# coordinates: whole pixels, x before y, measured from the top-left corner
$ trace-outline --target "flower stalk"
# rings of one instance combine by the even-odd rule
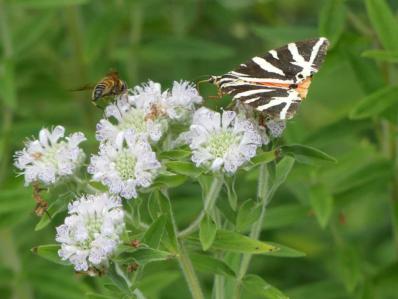
[[[258,219],[252,226],[249,236],[254,239],[258,239],[262,229],[262,223],[263,225],[266,209],[271,192],[268,192],[269,187],[268,185],[269,179],[269,175],[266,164],[261,164],[259,168],[258,186],[257,193],[258,200],[262,202],[260,203],[262,204],[260,217]],[[244,254],[242,258],[237,277],[235,292],[235,299],[239,299],[240,297],[242,280],[247,272],[252,256],[251,254]]]
[[[189,235],[194,232],[198,229],[201,222],[205,215],[214,208],[216,201],[221,190],[223,185],[223,178],[219,176],[214,176],[213,180],[209,189],[209,191],[206,195],[204,201],[204,208],[197,217],[189,226],[179,233],[179,237],[184,237]]]

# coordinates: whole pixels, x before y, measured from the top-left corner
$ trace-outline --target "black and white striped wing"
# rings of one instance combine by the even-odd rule
[[[271,50],[264,55],[254,57],[245,63],[240,65],[237,69],[217,78],[217,83],[222,93],[232,95],[234,100],[238,100],[253,107],[257,110],[263,112],[273,119],[289,119],[293,116],[304,96],[299,87],[314,74],[318,71],[324,59],[329,44],[327,38],[318,38],[309,40],[292,43],[277,49]],[[309,83],[304,87],[308,88]]]

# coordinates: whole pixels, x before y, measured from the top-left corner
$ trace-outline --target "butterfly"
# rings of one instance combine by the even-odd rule
[[[242,64],[236,69],[220,76],[212,76],[206,81],[216,85],[220,96],[227,94],[233,96],[233,101],[239,101],[245,105],[247,105],[262,113],[266,119],[281,120],[291,119],[294,115],[298,108],[300,103],[306,98],[313,74],[317,73],[325,57],[329,43],[326,38],[321,37],[315,39],[293,42],[279,48],[271,50],[261,56],[257,56]]]

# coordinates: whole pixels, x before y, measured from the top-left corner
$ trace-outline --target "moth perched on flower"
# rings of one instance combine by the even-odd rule
[[[64,224],[57,227],[56,241],[61,243],[61,249],[57,252],[63,260],[67,260],[74,265],[75,271],[83,271],[94,270],[88,273],[96,273],[94,269],[100,270],[107,267],[108,260],[120,242],[120,236],[125,228],[124,219],[124,213],[122,208],[121,199],[114,195],[110,195],[105,193],[94,195],[84,195],[68,205],[68,215],[65,219]]]
[[[24,150],[15,152],[15,166],[23,172],[25,179],[25,186],[34,182],[40,182],[46,185],[53,184],[61,178],[72,175],[77,167],[79,167],[83,161],[85,156],[83,151],[79,148],[79,144],[86,139],[83,133],[78,132],[64,138],[65,130],[63,126],[57,126],[51,131],[44,129],[40,130],[39,135],[39,139],[26,141]]]

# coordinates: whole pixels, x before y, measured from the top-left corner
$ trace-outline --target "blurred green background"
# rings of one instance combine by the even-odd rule
[[[140,1],[114,0],[0,0],[0,112],[1,116],[0,159],[0,298],[84,298],[85,294],[102,288],[94,279],[73,274],[73,269],[53,264],[32,254],[29,249],[36,245],[54,242],[54,226],[34,231],[37,222],[30,188],[23,188],[23,180],[12,166],[12,154],[21,147],[25,137],[36,135],[40,128],[60,124],[66,127],[67,132],[82,131],[90,138],[84,145],[88,152],[96,152],[97,143],[94,139],[95,125],[103,113],[91,104],[89,92],[73,93],[68,90],[99,80],[110,68],[117,69],[131,87],[149,79],[161,82],[166,89],[174,79],[196,80],[206,74],[223,74],[248,59],[287,42],[324,35],[333,43],[324,65],[314,79],[308,96],[294,120],[290,121],[282,142],[286,144],[301,143],[319,148],[337,158],[338,164],[310,165],[297,162],[287,181],[272,200],[266,216],[261,239],[282,243],[305,252],[308,256],[297,259],[282,259],[260,256],[254,257],[250,271],[258,274],[293,298],[382,298],[398,298],[398,157],[398,91],[396,87],[398,54],[398,1],[374,0],[144,0]],[[149,298],[189,298],[189,293],[175,263],[167,262],[146,269],[141,288]],[[192,220],[201,206],[199,188],[188,186],[176,190],[172,199],[179,226],[183,227]],[[255,197],[255,174],[240,177],[237,188],[241,199]],[[201,92],[204,96],[216,94],[214,87],[202,85]],[[200,275],[209,294],[211,287],[211,276]],[[214,104],[208,99],[208,105],[217,106],[228,103],[227,99]],[[54,225],[63,221],[62,217],[56,217]],[[247,293],[241,298],[257,298]]]

